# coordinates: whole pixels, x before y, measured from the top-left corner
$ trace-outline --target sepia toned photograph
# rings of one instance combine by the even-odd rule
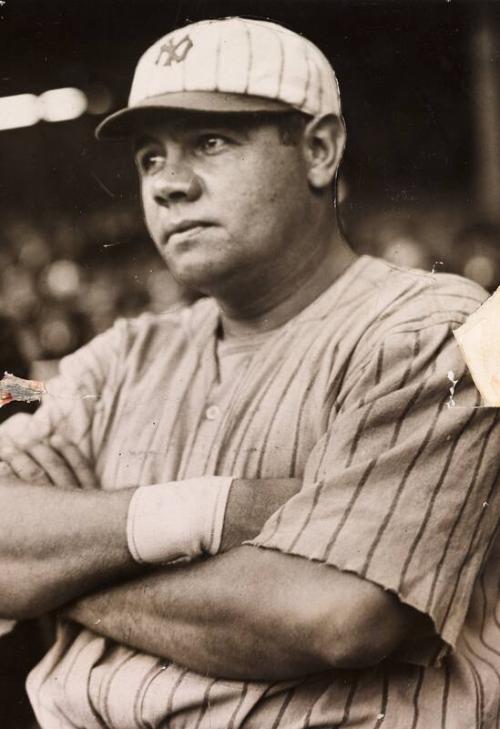
[[[500,729],[500,2],[491,0],[0,0],[0,729]]]

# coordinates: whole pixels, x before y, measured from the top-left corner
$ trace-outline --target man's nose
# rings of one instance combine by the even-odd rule
[[[153,193],[155,201],[161,205],[168,205],[178,202],[184,201],[188,202],[196,200],[201,193],[201,182],[190,166],[183,164],[166,164],[163,170],[155,176]]]

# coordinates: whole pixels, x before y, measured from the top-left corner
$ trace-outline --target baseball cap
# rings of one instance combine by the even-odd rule
[[[144,119],[144,115],[162,109],[216,112],[274,112],[294,109],[313,116],[330,113],[341,116],[340,92],[334,70],[325,56],[311,41],[288,29],[273,22],[234,17],[196,22],[171,32],[156,41],[141,57],[136,68],[127,107],[112,114],[102,121],[95,132],[98,138],[116,138],[130,135]]]

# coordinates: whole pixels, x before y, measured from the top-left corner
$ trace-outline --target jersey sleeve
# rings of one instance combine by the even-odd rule
[[[33,440],[46,438],[57,432],[77,445],[85,456],[92,461],[92,452],[90,436],[94,415],[101,405],[101,399],[106,389],[116,385],[123,360],[123,354],[127,329],[127,320],[119,320],[112,328],[91,340],[88,344],[61,360],[59,374],[46,383],[47,392],[39,408],[33,415],[17,414],[7,419],[0,427],[0,438],[8,436],[21,446],[26,445]]]
[[[318,561],[358,575],[396,593],[401,601],[430,616],[437,634],[424,649],[416,648],[403,658],[413,663],[431,663],[456,642],[464,620],[474,583],[493,540],[500,510],[497,482],[499,473],[498,444],[500,431],[498,409],[482,407],[448,323],[390,333],[359,366],[351,368],[330,420],[330,426],[309,456],[302,490],[269,519],[258,536],[248,544]]]
[[[91,462],[93,457],[90,435],[94,416],[106,388],[114,386],[118,380],[122,362],[127,328],[127,321],[119,320],[111,329],[95,338],[74,353],[62,359],[58,375],[46,383],[48,394],[44,395],[42,404],[34,414],[18,413],[9,418],[0,425],[0,439],[8,437],[14,440],[20,447],[27,446],[31,442],[47,438],[53,434],[58,433],[74,443]],[[0,638],[10,632],[16,625],[15,620],[0,619]]]

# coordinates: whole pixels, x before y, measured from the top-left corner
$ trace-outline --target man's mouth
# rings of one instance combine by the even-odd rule
[[[195,220],[188,220],[186,221],[182,221],[177,224],[172,226],[168,232],[168,239],[175,235],[182,235],[182,237],[189,237],[197,235],[200,232],[208,227],[214,225],[205,221]]]

